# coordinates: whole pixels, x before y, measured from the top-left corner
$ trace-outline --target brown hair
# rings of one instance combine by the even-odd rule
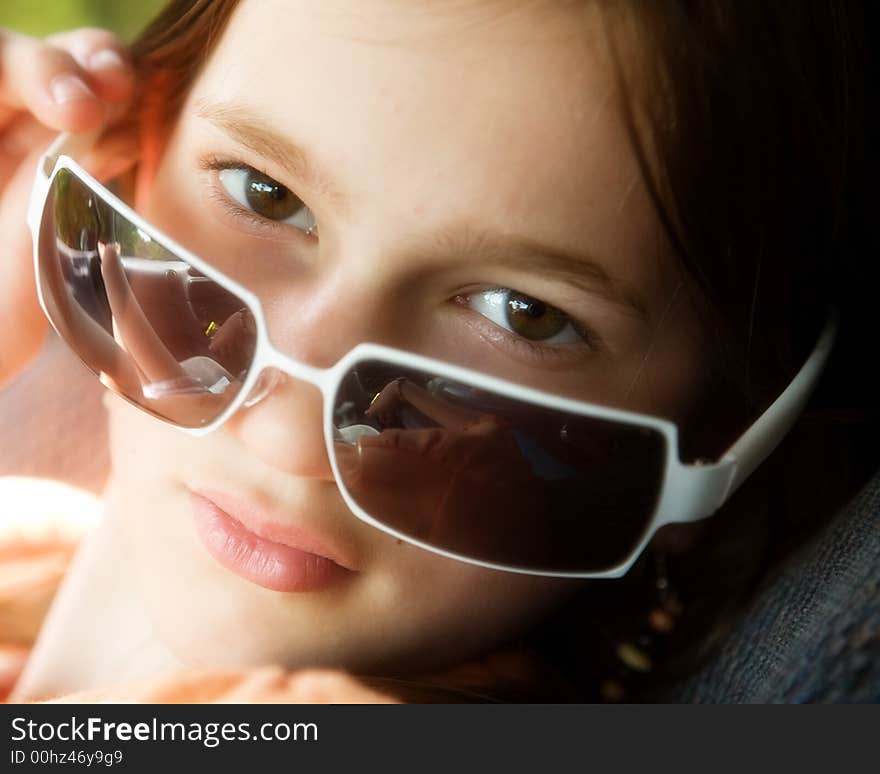
[[[660,3],[605,2],[603,18],[622,87],[632,139],[657,210],[690,279],[690,289],[714,342],[714,384],[683,436],[688,456],[717,454],[780,392],[811,350],[832,305],[841,315],[837,346],[819,392],[786,440],[721,512],[706,522],[697,549],[668,559],[659,580],[679,590],[672,607],[679,618],[669,634],[647,620],[663,606],[653,585],[658,579],[650,554],[621,583],[587,590],[573,605],[591,610],[590,620],[573,633],[571,604],[537,637],[586,684],[602,690],[602,676],[616,678],[608,697],[624,697],[621,682],[648,689],[693,671],[708,658],[735,620],[761,578],[832,516],[877,467],[877,381],[867,378],[863,356],[872,350],[871,294],[878,278],[866,227],[869,183],[867,142],[865,17],[860,3],[826,0],[766,3],[759,0],[680,0]],[[635,39],[639,57],[622,56]]]
[[[596,698],[603,679],[607,698],[623,697],[605,678],[645,685],[691,672],[712,652],[763,573],[832,514],[877,465],[875,386],[853,382],[867,331],[874,268],[859,252],[866,242],[858,227],[865,214],[864,70],[868,51],[860,33],[865,21],[859,3],[842,0],[670,0],[662,4],[601,0],[606,33],[624,94],[632,140],[659,215],[689,277],[689,289],[717,346],[712,366],[715,384],[683,432],[688,457],[716,454],[779,392],[810,351],[832,303],[842,313],[839,341],[827,375],[811,409],[777,451],[698,536],[699,549],[666,559],[660,579],[678,590],[665,596],[674,631],[666,633],[668,618],[646,631],[640,624],[656,610],[656,556],[647,554],[623,580],[586,585],[583,592],[522,639],[521,646],[547,655],[574,685],[577,700]],[[237,0],[172,0],[134,43],[131,51],[144,83],[137,120],[173,122],[189,89],[237,5]],[[634,40],[642,57],[623,56]],[[655,646],[650,657],[644,653],[645,637]]]

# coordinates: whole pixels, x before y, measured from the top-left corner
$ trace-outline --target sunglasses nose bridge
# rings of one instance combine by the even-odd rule
[[[324,396],[332,379],[332,369],[321,369],[292,359],[273,349],[272,348],[254,385],[243,404],[244,408],[250,408],[263,400],[277,387],[291,377],[317,387]]]
[[[322,393],[326,392],[332,381],[332,369],[319,368],[291,358],[278,351],[270,343],[267,354],[263,359],[263,365],[266,370],[272,368],[282,373],[313,385],[319,389]]]
[[[245,408],[251,408],[263,400],[278,386],[286,379],[286,375],[281,371],[274,367],[269,367],[264,369],[259,375],[253,387],[242,405]]]

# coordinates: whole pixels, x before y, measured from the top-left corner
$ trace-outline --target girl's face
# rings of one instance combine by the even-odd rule
[[[694,316],[649,199],[623,122],[598,16],[581,2],[509,2],[405,3],[398,0],[243,0],[191,93],[137,204],[147,219],[262,297],[274,345],[294,358],[326,368],[359,342],[372,341],[434,356],[559,393],[675,418],[683,415],[698,389],[700,352]],[[290,378],[215,433],[196,439],[171,429],[115,398],[108,398],[114,471],[107,493],[152,618],[173,651],[184,661],[208,665],[249,663],[334,664],[356,669],[426,669],[454,661],[513,636],[573,589],[576,582],[487,570],[431,554],[362,523],[348,511],[334,482],[322,437],[320,394]],[[322,543],[351,569],[327,574],[327,561],[310,558],[324,580],[308,590],[279,591],[249,579],[240,562],[271,562],[270,554],[247,554],[250,539],[193,511],[190,491],[212,493],[235,510],[268,514],[262,536],[296,533],[299,547]],[[515,314],[515,303],[536,300],[535,316]],[[219,553],[239,553],[238,571],[213,557]]]

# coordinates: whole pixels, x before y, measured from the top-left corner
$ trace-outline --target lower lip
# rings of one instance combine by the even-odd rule
[[[355,574],[327,558],[263,538],[250,531],[239,522],[208,499],[199,495],[190,494],[196,532],[207,550],[219,564],[244,579],[271,590],[285,592],[319,591],[340,583]]]

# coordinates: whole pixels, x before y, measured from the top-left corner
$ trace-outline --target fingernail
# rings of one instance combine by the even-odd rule
[[[90,70],[127,70],[128,66],[122,56],[114,50],[110,49],[104,49],[93,54],[89,57],[87,65]]]
[[[95,95],[82,79],[76,75],[69,73],[65,73],[55,77],[50,84],[50,90],[53,98],[57,105],[76,100],[89,99],[94,99]]]

